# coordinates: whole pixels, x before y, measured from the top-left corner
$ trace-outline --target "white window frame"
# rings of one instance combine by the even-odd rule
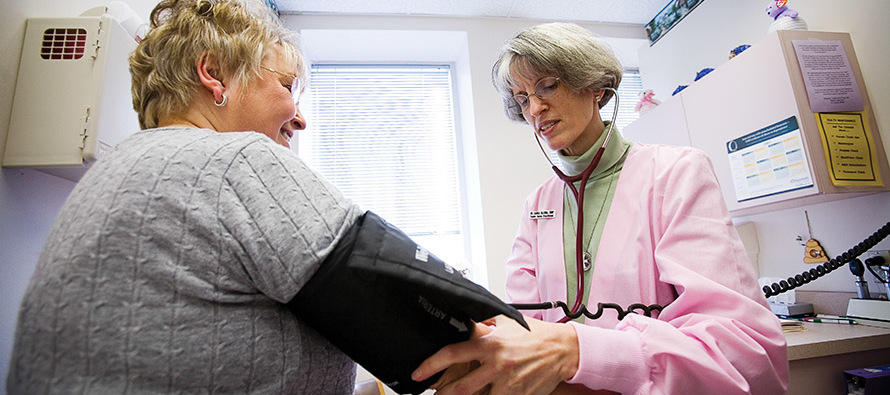
[[[469,70],[469,58],[465,32],[449,31],[406,31],[305,29],[300,31],[303,52],[311,63],[339,63],[343,64],[372,63],[382,64],[406,63],[449,64],[452,70],[453,103],[461,216],[461,236],[463,240],[463,256],[445,261],[456,267],[467,269],[467,277],[483,286],[488,288],[488,279],[481,211],[481,196],[479,184],[478,163],[475,145],[474,115]],[[305,111],[305,104],[302,108],[311,127],[312,114]],[[299,150],[299,133],[292,143]],[[311,100],[311,84],[304,100]]]

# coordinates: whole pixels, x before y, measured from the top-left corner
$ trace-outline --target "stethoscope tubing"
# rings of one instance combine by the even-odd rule
[[[563,318],[558,321],[563,323],[580,316],[585,310],[583,303],[583,299],[585,284],[584,280],[583,253],[584,195],[589,178],[600,162],[611,137],[614,129],[619,107],[619,97],[617,91],[612,88],[602,88],[612,91],[615,99],[615,103],[611,123],[607,126],[608,130],[601,146],[597,151],[590,163],[580,174],[572,176],[567,175],[551,162],[552,168],[558,177],[568,186],[574,197],[578,208],[576,227],[575,253],[576,273],[576,297],[570,310]],[[550,302],[554,308],[561,304],[568,305],[562,302]],[[579,186],[573,184],[580,181]],[[538,138],[537,133],[535,133],[536,141]],[[540,139],[538,145],[541,146]]]

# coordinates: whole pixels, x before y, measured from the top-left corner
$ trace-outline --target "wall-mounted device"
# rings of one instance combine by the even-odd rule
[[[105,7],[96,7],[75,18],[28,18],[2,167],[24,167],[37,169],[74,181],[78,181],[91,163],[102,156],[103,151],[115,145],[139,128],[137,116],[132,107],[128,58],[137,45],[136,40],[111,16],[105,13]]]
[[[869,251],[890,234],[890,222],[887,222],[868,237],[842,254],[824,263],[799,274],[763,287],[764,296],[768,298],[787,292],[816,280],[847,263],[851,263],[850,270],[855,275],[859,298],[849,300],[847,316],[868,324],[876,326],[890,327],[890,278],[890,268],[887,264],[890,259],[884,258],[874,251]],[[870,296],[863,275],[867,268],[884,286],[888,294],[888,299],[866,299]],[[863,264],[857,257],[867,253],[871,255]],[[873,269],[877,265],[877,270]]]

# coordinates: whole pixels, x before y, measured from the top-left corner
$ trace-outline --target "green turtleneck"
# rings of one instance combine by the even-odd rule
[[[592,264],[595,260],[598,246],[620,172],[632,143],[622,137],[616,127],[599,163],[592,173],[586,186],[584,194],[584,217],[582,246],[584,246],[591,257],[591,269],[584,273],[584,284],[586,284],[582,301],[586,304],[590,288],[592,273]],[[577,291],[575,244],[576,240],[577,203],[572,192],[566,185],[564,195],[564,244],[567,285],[567,304],[572,307]],[[596,153],[603,143],[606,134],[604,129],[598,140],[586,152],[579,156],[566,156],[557,151],[557,156],[562,164],[561,168],[568,175],[579,175],[591,162]],[[573,184],[576,188],[580,188],[580,181]],[[576,320],[583,323],[584,316],[582,316]],[[607,120],[606,129],[611,124]]]

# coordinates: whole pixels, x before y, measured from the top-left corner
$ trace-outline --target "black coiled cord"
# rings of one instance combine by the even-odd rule
[[[566,316],[572,319],[578,318],[583,315],[590,319],[597,319],[601,317],[606,308],[617,310],[619,320],[623,319],[627,314],[633,313],[642,314],[650,318],[653,311],[660,311],[665,307],[655,304],[649,306],[640,303],[632,304],[625,310],[620,305],[613,303],[598,303],[598,308],[596,313],[589,312],[583,303],[577,312],[572,313],[570,308],[565,302],[559,301],[557,302],[551,302],[532,304],[509,304],[513,307],[519,310],[542,310],[556,308],[561,308]]]
[[[844,253],[829,261],[782,281],[763,287],[764,294],[768,298],[799,287],[825,275],[851,261],[872,248],[890,234],[890,221],[864,240]],[[626,310],[616,303],[598,303],[597,313],[590,313],[583,303],[578,311],[573,313],[568,305],[563,301],[532,304],[509,304],[519,310],[543,310],[557,308],[561,308],[567,317],[575,319],[583,315],[590,319],[597,319],[601,317],[605,309],[613,309],[617,311],[619,321],[632,312],[651,317],[654,311],[662,311],[664,306],[653,304],[648,306],[641,303],[631,304]]]
[[[764,286],[762,290],[767,298],[797,288],[829,273],[834,270],[853,260],[873,247],[879,242],[890,235],[890,222],[888,222],[871,235],[855,246],[833,259],[785,280]]]

